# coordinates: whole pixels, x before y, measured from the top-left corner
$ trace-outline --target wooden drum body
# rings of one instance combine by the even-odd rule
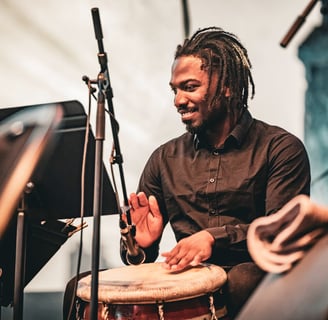
[[[105,320],[149,320],[153,319],[168,320],[182,320],[186,319],[201,320],[211,320],[220,318],[226,315],[225,307],[220,298],[220,290],[227,278],[225,271],[218,266],[207,264],[191,268],[181,272],[171,272],[163,268],[160,263],[148,263],[135,266],[133,265],[111,269],[99,272],[98,297],[99,304],[98,319]],[[80,306],[80,319],[89,319],[89,303],[91,299],[91,275],[79,280],[77,292]]]

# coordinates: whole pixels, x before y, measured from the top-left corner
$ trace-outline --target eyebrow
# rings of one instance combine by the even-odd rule
[[[169,82],[169,85],[172,87],[182,86],[186,84],[191,81],[194,81],[199,83],[200,81],[198,79],[192,78],[188,78],[190,79],[187,79],[183,81],[180,82],[180,84],[179,82],[177,86],[175,85],[171,82]]]

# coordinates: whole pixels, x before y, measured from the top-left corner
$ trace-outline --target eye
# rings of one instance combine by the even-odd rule
[[[185,84],[185,85],[183,89],[184,91],[191,92],[195,91],[197,87],[197,85],[193,83],[189,83]]]
[[[194,86],[192,85],[186,85],[185,87],[185,91],[193,91],[194,90]]]

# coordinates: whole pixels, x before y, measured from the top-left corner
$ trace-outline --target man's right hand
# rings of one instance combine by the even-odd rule
[[[153,196],[149,196],[148,200],[144,192],[139,192],[138,194],[132,193],[129,200],[131,211],[130,209],[132,223],[136,226],[136,234],[135,238],[138,243],[141,247],[146,248],[153,244],[161,235],[163,231],[163,219],[161,214],[159,208],[156,198]]]

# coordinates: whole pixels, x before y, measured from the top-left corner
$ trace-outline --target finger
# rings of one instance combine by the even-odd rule
[[[178,263],[179,263],[180,259],[179,257],[170,255],[169,257],[168,255],[164,261],[166,264],[170,265],[174,265]]]
[[[169,263],[166,261],[165,260],[162,264],[163,268],[167,270],[174,271],[178,269],[178,263]]]
[[[165,252],[161,253],[161,256],[165,258],[164,262],[169,264],[170,262],[171,261],[176,258],[174,258],[175,256],[170,252]]]
[[[193,267],[201,264],[203,260],[201,256],[200,255],[196,255],[189,264],[190,266],[194,266]]]
[[[170,254],[170,252],[163,252],[162,254],[161,252],[161,256],[166,257],[168,257]]]
[[[185,269],[190,266],[190,259],[186,258],[182,258],[175,263],[168,263],[164,262],[164,268],[168,270],[175,271],[181,271]]]
[[[179,246],[177,245],[170,251],[161,253],[161,256],[166,257],[165,262],[170,263],[170,261],[174,260],[175,262],[175,263],[180,260],[181,257],[179,257]]]
[[[140,206],[148,206],[148,200],[146,194],[143,192],[139,192],[137,196],[138,197],[138,201]]]
[[[166,252],[161,255],[166,257],[166,258],[164,262],[168,265],[169,265],[174,268],[172,269],[179,270],[185,268],[193,258],[193,256],[188,254],[189,253],[183,250],[182,249],[181,251],[179,246],[177,246],[169,252]]]
[[[189,266],[190,266],[191,260],[189,257],[185,257],[181,259],[177,264],[172,266],[172,270],[180,271],[183,270]]]
[[[137,209],[139,207],[139,203],[138,196],[134,193],[132,193],[130,194],[129,203],[132,209]]]
[[[151,195],[150,197],[149,195],[149,202],[150,210],[154,217],[158,218],[162,217],[159,207],[158,203],[155,197]]]

